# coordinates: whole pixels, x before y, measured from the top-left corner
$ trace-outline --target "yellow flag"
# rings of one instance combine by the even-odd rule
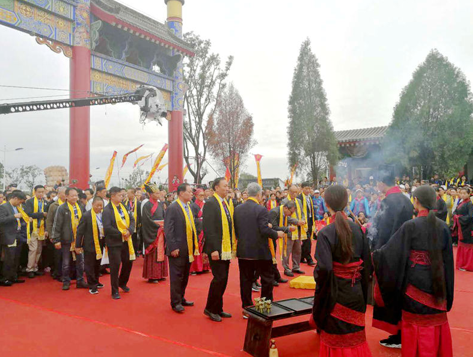
[[[188,171],[188,165],[186,165],[183,170],[183,179]]]
[[[139,157],[134,163],[134,167],[132,168],[136,168],[137,164],[141,161],[146,159],[152,156],[154,154],[150,154],[145,156]]]
[[[126,162],[127,158],[130,154],[135,152],[139,150],[143,145],[144,147],[144,144],[143,144],[138,147],[127,153],[123,156],[121,168],[123,168],[123,167]]]
[[[107,188],[110,182],[111,177],[113,172],[114,164],[117,155],[117,151],[114,151],[113,155],[110,161],[110,164],[107,170],[105,180],[105,188]]]
[[[156,159],[149,175],[145,181],[143,185],[148,183],[151,179],[155,173],[159,166],[168,148],[168,144],[165,144],[162,149],[158,155]]]
[[[260,162],[263,156],[258,154],[253,156],[255,156],[255,157],[257,168],[257,172],[258,184],[262,187],[263,187],[262,182],[261,171]]]

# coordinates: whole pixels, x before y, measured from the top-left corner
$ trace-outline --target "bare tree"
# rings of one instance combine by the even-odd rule
[[[219,55],[211,52],[211,44],[210,40],[203,40],[197,35],[191,32],[184,35],[184,39],[194,47],[195,56],[187,59],[184,63],[184,79],[188,86],[184,99],[187,113],[184,119],[184,158],[195,183],[201,183],[208,170],[202,167],[206,159],[208,148],[208,124],[215,111],[215,104],[219,99],[225,87],[225,80],[227,77],[233,61],[233,57],[229,56],[223,68],[221,64],[221,60]]]
[[[234,186],[236,174],[244,161],[249,151],[257,142],[253,139],[254,124],[251,116],[245,107],[243,100],[232,83],[223,92],[220,100],[217,105],[214,117],[209,121],[208,140],[209,150],[211,154],[217,161],[221,163],[225,162],[229,167],[231,175],[231,184]]]

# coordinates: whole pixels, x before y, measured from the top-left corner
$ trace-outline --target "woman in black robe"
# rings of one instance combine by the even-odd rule
[[[473,239],[472,235],[473,229],[473,205],[470,199],[470,192],[469,188],[464,187],[459,190],[460,197],[462,200],[458,205],[453,215],[454,224],[453,233],[458,239],[457,259],[456,268],[462,271],[473,271]]]
[[[450,231],[446,223],[435,217],[436,197],[435,191],[430,186],[422,186],[413,191],[414,206],[418,213],[417,218],[404,223],[384,247],[373,252],[373,261],[383,303],[387,309],[402,313],[402,357],[425,357],[429,356],[444,357],[452,357],[452,342],[446,312],[450,311],[453,302],[454,284],[454,269],[452,244]]]
[[[164,219],[164,204],[160,200],[161,193],[156,185],[152,184],[148,184],[144,186],[150,197],[149,201],[143,206],[141,221],[142,225],[141,232],[145,248],[145,254],[143,268],[143,278],[147,279],[151,283],[156,283],[160,280],[166,278],[168,274],[167,258],[165,254],[164,231],[164,227],[162,223]]]
[[[331,214],[332,223],[321,229],[318,235],[315,258],[317,263],[314,273],[316,288],[313,312],[313,319],[320,334],[320,348],[319,357],[349,357],[353,356],[362,357],[371,355],[365,336],[365,316],[368,286],[371,269],[369,242],[358,225],[347,219],[343,211],[347,205],[348,197],[346,189],[339,185],[329,186],[325,192],[325,199],[327,208]]]

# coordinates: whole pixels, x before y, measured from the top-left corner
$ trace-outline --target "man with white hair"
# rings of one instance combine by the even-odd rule
[[[247,188],[248,196],[248,200],[236,208],[234,213],[235,231],[237,238],[237,256],[239,261],[240,279],[240,289],[242,304],[243,308],[253,305],[252,298],[252,286],[256,270],[261,277],[262,289],[261,296],[269,300],[273,300],[273,283],[274,279],[273,270],[273,263],[276,259],[273,241],[279,237],[283,238],[283,231],[278,232],[269,227],[269,214],[266,208],[261,205],[262,199],[262,188],[256,183],[250,183]]]

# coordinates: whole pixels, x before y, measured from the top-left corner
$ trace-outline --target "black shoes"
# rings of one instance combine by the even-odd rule
[[[91,288],[90,290],[89,288],[89,293],[93,295],[97,294],[99,293],[97,289],[98,288]]]
[[[119,293],[118,292],[116,293],[112,293],[112,299],[117,300],[121,298]]]
[[[122,292],[128,293],[130,292],[130,288],[126,286],[120,286],[120,288],[124,291]]]
[[[305,274],[305,272],[299,269],[295,269],[295,271],[293,268],[292,272],[294,273],[301,274]]]
[[[0,286],[3,286],[8,287],[13,285],[13,282],[9,280],[5,280],[1,282],[0,281]]]
[[[252,285],[252,291],[255,292],[259,292],[260,290],[260,289],[254,282]]]
[[[44,276],[45,274],[45,273],[41,271],[37,271],[33,273],[37,276]]]
[[[182,301],[182,306],[190,306],[190,307],[194,306],[194,302],[185,300],[184,298]]]
[[[309,262],[308,265],[312,267],[312,266],[316,266],[316,263],[313,261]]]
[[[292,271],[286,270],[284,271],[284,275],[291,277],[294,277],[294,273]]]
[[[272,283],[274,287],[278,287],[279,285],[280,284],[276,281],[272,281],[274,282]]]
[[[36,277],[34,276],[36,276],[34,272],[28,272],[28,278],[31,278],[29,279],[34,278]]]
[[[158,284],[159,283],[158,279],[148,279],[148,283],[154,284]]]
[[[62,288],[63,291],[66,291],[70,289],[70,282],[64,282]]]
[[[103,284],[99,283],[98,282],[97,287],[99,289],[101,289],[105,286]]]
[[[392,335],[388,338],[380,341],[380,344],[385,347],[390,348],[397,349],[401,349],[402,346],[401,341],[401,335],[399,334],[397,335]]]
[[[219,314],[221,316],[219,317],[226,318],[230,318],[233,316],[229,313],[223,312]]]
[[[204,313],[205,315],[209,317],[212,321],[216,322],[220,322],[222,321],[222,317],[220,315],[211,313],[211,312],[206,309],[205,308]]]
[[[287,283],[288,281],[288,279],[285,279],[281,278],[276,281],[279,283]]]
[[[76,286],[77,289],[89,289],[88,283],[87,285],[84,280],[79,280],[81,281],[77,281]]]
[[[25,283],[25,280],[20,279],[16,279],[12,281],[14,284],[23,283]]]
[[[177,313],[182,313],[186,310],[184,308],[180,303],[179,305],[177,305],[173,307],[172,308],[173,311]]]

